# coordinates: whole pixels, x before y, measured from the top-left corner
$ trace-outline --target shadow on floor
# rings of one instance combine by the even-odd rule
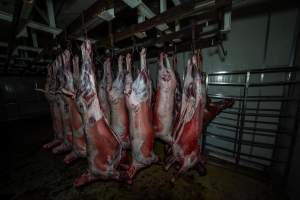
[[[81,189],[76,189],[72,186],[74,178],[78,176],[85,171],[87,166],[85,160],[81,160],[71,166],[64,165],[63,160],[64,155],[54,156],[49,152],[41,149],[41,145],[45,142],[51,139],[51,122],[50,118],[44,118],[37,120],[28,120],[6,124],[9,128],[9,136],[4,141],[3,147],[7,151],[2,151],[3,155],[8,159],[7,165],[2,166],[1,170],[0,199],[31,200],[45,200],[49,199],[68,200],[79,200],[83,199],[87,200],[106,199],[132,199],[136,200],[159,199],[195,199],[199,200],[206,199],[220,200],[224,199],[237,200],[244,199],[253,200],[285,199],[273,192],[271,185],[267,181],[262,181],[219,167],[208,164],[208,172],[206,176],[200,177],[196,171],[192,171],[178,179],[175,184],[171,184],[170,180],[174,171],[171,170],[167,172],[163,170],[162,166],[154,165],[146,169],[139,173],[134,181],[133,185],[129,185],[112,181],[100,181],[90,185]],[[161,154],[163,146],[157,142],[155,150],[158,154]]]

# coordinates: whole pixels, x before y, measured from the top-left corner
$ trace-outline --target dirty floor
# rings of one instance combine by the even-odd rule
[[[24,120],[21,122],[12,122],[5,125],[9,128],[1,129],[10,133],[3,141],[1,155],[7,161],[6,164],[1,166],[0,181],[0,199],[31,200],[75,200],[120,199],[124,200],[129,199],[139,200],[156,199],[171,199],[224,200],[228,199],[233,200],[241,200],[239,199],[254,200],[285,199],[271,188],[273,187],[268,182],[256,179],[250,176],[243,175],[232,170],[225,169],[211,164],[207,164],[207,176],[200,177],[196,171],[192,171],[178,179],[175,184],[171,184],[170,180],[174,171],[164,171],[160,165],[154,165],[146,169],[139,173],[134,181],[133,185],[129,185],[112,181],[100,181],[80,189],[75,189],[72,184],[75,177],[76,177],[86,170],[86,164],[85,160],[81,160],[70,166],[66,166],[63,162],[63,155],[57,156],[52,155],[49,151],[42,150],[41,145],[51,138],[51,126],[50,119],[46,117],[36,120]],[[160,152],[163,146],[156,143],[156,151]]]

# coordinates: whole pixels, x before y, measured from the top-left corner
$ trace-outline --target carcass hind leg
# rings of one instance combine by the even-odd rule
[[[167,171],[167,169],[168,171],[170,167],[176,162],[176,158],[173,156],[171,156],[166,160],[166,164],[164,169]]]
[[[128,162],[129,164],[129,159],[127,153],[125,149],[123,149],[121,155],[122,153],[119,167],[124,169],[127,170],[129,169],[129,166]]]
[[[132,184],[132,179],[136,172],[137,171],[134,165],[130,165],[126,171],[120,171],[120,175],[119,180],[122,181],[126,182],[128,184]]]
[[[50,149],[59,145],[63,142],[62,141],[58,139],[55,139],[50,142],[43,145],[43,148],[46,149]]]
[[[183,173],[184,173],[189,170],[189,169],[194,167],[199,161],[200,158],[199,157],[196,153],[197,152],[193,152],[193,153],[187,156],[182,157],[180,160],[181,167],[180,168],[176,174],[175,174],[171,180],[172,183],[174,183],[177,178]]]
[[[179,170],[173,177],[171,180],[171,183],[174,183],[179,176],[183,173],[187,171],[189,168],[189,166],[185,161]]]
[[[207,170],[205,166],[206,162],[207,164],[207,159],[206,155],[202,154],[199,154],[198,161],[198,162],[195,166],[196,171],[198,172],[200,176],[205,176],[207,174]]]
[[[64,159],[64,163],[66,164],[70,164],[79,159],[79,157],[76,153],[72,151],[72,152],[66,155]]]
[[[128,184],[132,184],[132,180],[135,175],[136,174],[138,170],[136,166],[133,164],[129,167],[129,168],[126,173],[127,173],[127,178],[128,178],[127,182]]]
[[[67,152],[71,150],[71,146],[64,143],[61,144],[53,149],[52,152],[52,153],[57,154],[59,154]]]
[[[165,156],[166,158],[172,155],[172,150],[171,145],[167,144],[165,144],[164,148]]]
[[[76,188],[81,187],[85,185],[89,184],[95,181],[100,179],[100,177],[97,177],[92,174],[88,171],[82,174],[82,175],[75,179],[74,184],[74,185]]]
[[[207,174],[207,170],[205,166],[206,165],[204,165],[200,162],[198,162],[196,166],[195,164],[195,168],[199,175],[201,176],[205,176]]]

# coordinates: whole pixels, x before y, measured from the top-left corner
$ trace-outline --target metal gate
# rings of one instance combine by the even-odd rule
[[[296,116],[298,112],[298,105],[299,99],[295,94],[295,88],[299,82],[299,68],[293,67],[284,67],[280,68],[274,68],[243,71],[219,72],[208,74],[206,81],[209,97],[214,101],[226,98],[233,98],[235,102],[234,106],[225,110],[216,117],[207,127],[203,139],[203,146],[208,156],[215,159],[232,163],[237,166],[243,166],[259,170],[265,170],[276,165],[286,170],[292,151],[292,142],[295,135],[295,130],[297,125]]]

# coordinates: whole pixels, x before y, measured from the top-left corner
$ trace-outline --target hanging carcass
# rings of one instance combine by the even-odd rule
[[[57,71],[57,77],[56,75],[57,80],[56,91],[56,100],[58,103],[60,112],[62,117],[63,131],[64,132],[63,143],[51,150],[55,154],[57,154],[64,153],[70,151],[72,148],[72,134],[71,117],[70,108],[68,103],[64,100],[64,96],[61,91],[65,84],[67,84],[66,81],[67,81],[64,75],[64,68],[63,64],[62,55],[59,55],[57,58],[54,66]]]
[[[173,68],[176,80],[175,98],[174,107],[174,116],[175,120],[174,121],[178,118],[176,117],[179,116],[180,111],[181,107],[182,91],[181,83],[179,74],[176,69],[177,63],[177,59],[176,55],[173,55],[173,59],[172,60],[173,64]]]
[[[153,124],[156,137],[160,139],[169,144],[172,144],[172,135],[174,123],[175,94],[176,86],[176,79],[174,71],[169,62],[168,56],[162,52],[160,55],[157,89],[155,94],[155,98]],[[164,63],[165,60],[165,65]]]
[[[45,87],[44,89],[40,89],[36,88],[35,90],[44,93],[47,100],[48,100],[52,121],[52,125],[54,133],[53,136],[54,136],[53,140],[43,145],[44,150],[45,149],[50,149],[56,146],[61,144],[63,141],[63,129],[62,118],[58,103],[55,95],[56,91],[56,83],[57,85],[56,78],[56,72],[57,72],[54,67],[55,63],[55,62],[47,66],[47,75]]]
[[[128,148],[129,148],[130,143],[129,138],[129,122],[128,111],[126,107],[125,100],[124,92],[125,86],[125,71],[123,68],[124,57],[120,54],[118,61],[118,71],[117,76],[113,82],[112,85],[108,85],[108,92],[109,100],[111,111],[111,126],[114,131],[118,136],[119,137],[122,144],[122,146],[124,150]],[[109,62],[108,64],[110,69],[110,67],[111,63]]]
[[[201,153],[201,149],[199,139],[202,133],[203,123],[204,110],[206,103],[206,91],[203,78],[202,77],[198,67],[197,68],[196,56],[193,56],[192,61],[188,60],[187,68],[186,73],[182,97],[182,102],[180,114],[178,121],[176,123],[174,130],[174,135],[172,147],[172,153],[167,161],[166,170],[175,163],[177,163],[181,166],[179,170],[174,177],[173,182],[176,177],[190,169],[194,167],[198,168],[203,169],[203,162],[204,160]]]
[[[128,180],[129,184],[137,171],[153,163],[158,161],[158,157],[154,154],[153,150],[154,140],[154,132],[153,127],[151,121],[151,102],[152,88],[148,70],[146,64],[146,50],[142,49],[140,53],[141,61],[141,68],[139,73],[136,79],[132,84],[130,89],[126,88],[126,96],[129,108],[130,118],[130,134],[132,154],[132,162],[127,172]],[[128,60],[129,63],[129,57]]]
[[[63,70],[64,75],[65,83],[61,89],[61,92],[65,95],[63,95],[65,102],[68,106],[70,110],[70,122],[72,130],[72,150],[64,159],[64,163],[68,164],[76,160],[81,157],[86,157],[86,144],[84,132],[83,128],[83,124],[81,116],[76,105],[75,98],[76,89],[77,89],[74,85],[74,80],[78,77],[79,65],[79,60],[78,56],[75,56],[72,61],[73,67],[73,74],[71,68],[71,54],[69,50],[65,50],[62,56],[63,58],[64,69]]]
[[[91,43],[87,40],[81,45],[82,55],[82,65],[78,90],[76,94],[76,102],[83,119],[87,142],[87,150],[88,170],[74,181],[74,185],[77,187],[87,184],[98,179],[119,179],[119,171],[116,170],[120,162],[122,149],[121,143],[116,135],[112,130],[107,122],[101,109],[97,95],[95,79],[94,73],[92,69],[92,54]]]
[[[112,77],[110,65],[110,59],[108,58],[104,61],[102,75],[101,81],[99,78],[98,85],[98,92],[97,92],[100,105],[101,109],[102,110],[107,121],[110,123],[110,108],[107,91],[108,85],[111,85],[112,81]],[[100,76],[101,75],[97,76],[100,77]],[[98,71],[100,71],[99,69]]]

